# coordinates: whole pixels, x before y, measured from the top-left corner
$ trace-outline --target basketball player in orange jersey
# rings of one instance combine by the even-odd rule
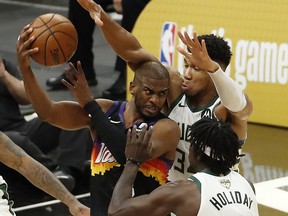
[[[231,123],[233,129],[239,137],[239,146],[240,150],[247,137],[247,121],[253,110],[252,102],[236,82],[223,72],[229,64],[232,55],[230,48],[224,39],[211,34],[198,36],[194,31],[193,40],[186,32],[183,34],[179,32],[178,35],[187,48],[186,51],[178,46],[178,50],[184,57],[184,74],[182,77],[176,69],[169,67],[170,83],[167,99],[167,115],[178,123],[181,130],[181,135],[176,154],[173,166],[169,173],[169,180],[186,179],[192,174],[188,171],[189,164],[188,155],[188,151],[190,144],[186,135],[190,125],[196,121],[203,117],[213,118]],[[155,62],[160,63],[158,59],[142,47],[138,40],[130,33],[115,22],[104,12],[100,6],[89,0],[77,0],[90,14],[100,28],[106,40],[118,55],[122,57],[134,71],[141,65],[146,62]]]
[[[53,125],[64,129],[72,130],[89,127],[94,143],[91,159],[91,216],[102,216],[108,214],[108,208],[115,185],[123,170],[126,159],[125,155],[126,133],[129,128],[136,125],[139,131],[142,129],[144,123],[154,127],[151,141],[154,145],[154,149],[152,153],[152,159],[141,165],[134,186],[135,196],[149,193],[159,186],[167,182],[168,172],[171,167],[174,160],[176,147],[180,136],[179,126],[160,112],[167,98],[169,82],[169,74],[166,68],[158,62],[148,61],[137,68],[134,78],[129,87],[132,98],[130,101],[115,101],[104,99],[94,99],[93,95],[90,90],[80,62],[77,63],[77,70],[71,62],[70,69],[73,73],[73,77],[66,69],[66,74],[72,84],[63,79],[62,81],[77,99],[78,103],[74,101],[62,101],[56,102],[52,101],[37,81],[30,66],[29,58],[32,54],[37,53],[38,48],[31,49],[30,45],[35,39],[35,37],[28,38],[32,30],[29,25],[24,27],[17,43],[17,55],[20,69],[22,73],[26,91],[29,96],[33,106],[39,117]]]

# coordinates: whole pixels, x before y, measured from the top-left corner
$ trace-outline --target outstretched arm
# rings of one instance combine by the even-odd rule
[[[109,212],[117,212],[119,208],[123,206],[127,200],[132,197],[132,189],[134,181],[137,175],[138,169],[141,165],[141,163],[147,161],[152,156],[153,146],[150,140],[152,133],[152,128],[151,126],[147,132],[147,125],[145,125],[140,132],[134,125],[133,128],[128,130],[126,146],[125,153],[127,160],[124,170],[122,174],[115,187],[109,208]]]
[[[77,70],[72,63],[69,63],[70,69],[73,75],[65,69],[66,75],[69,79],[71,83],[70,83],[63,79],[62,82],[70,91],[74,96],[83,109],[89,114],[91,119],[91,123],[96,130],[97,134],[105,144],[108,148],[117,161],[117,162],[121,164],[125,164],[126,160],[125,153],[124,155],[125,150],[126,136],[125,132],[111,123],[105,113],[108,109],[106,104],[113,104],[113,101],[108,100],[104,99],[99,99],[95,100],[93,95],[89,87],[83,71],[81,65],[80,61],[77,62]],[[117,140],[117,145],[115,144],[115,140]],[[110,135],[113,134],[113,136]]]
[[[151,138],[153,129],[151,126],[147,131],[147,124],[140,132],[134,125],[133,129],[128,131],[127,136],[126,150],[125,152],[127,160],[124,170],[115,187],[109,207],[108,212],[108,216],[126,216],[130,215],[145,216],[157,216],[161,215],[166,216],[171,212],[178,213],[185,212],[181,206],[187,198],[188,193],[189,197],[195,193],[191,192],[191,188],[196,188],[191,186],[189,181],[189,186],[182,189],[183,186],[179,187],[179,184],[169,183],[159,187],[149,194],[135,197],[132,197],[132,187],[137,174],[138,169],[142,163],[150,159],[154,153],[154,144]]]
[[[183,36],[179,31],[178,35],[184,44],[186,45],[190,52],[180,47],[177,47],[178,51],[182,54],[189,60],[189,64],[202,70],[207,72],[214,84],[217,92],[221,100],[221,104],[217,106],[215,110],[216,116],[220,119],[224,121],[230,121],[233,129],[237,133],[239,140],[245,140],[247,136],[247,124],[248,118],[251,114],[253,109],[252,103],[248,96],[244,94],[240,86],[229,76],[224,73],[221,69],[218,63],[212,60],[209,56],[206,47],[205,41],[203,39],[201,43],[197,40],[191,39],[185,31]],[[197,35],[194,31],[193,38],[197,38]]]
[[[25,152],[8,138],[4,133],[0,132],[0,161],[6,165],[22,174],[25,177],[33,184],[37,187],[64,203],[68,207],[71,214],[75,216],[89,216],[90,212],[89,208],[80,203],[50,171],[38,162],[25,153]]]
[[[204,71],[206,71],[211,78],[215,86],[222,103],[227,109],[231,111],[233,115],[237,116],[237,112],[242,114],[238,114],[238,117],[243,120],[247,120],[252,111],[252,104],[249,100],[244,94],[240,86],[229,76],[222,71],[218,63],[212,60],[209,56],[206,47],[205,41],[203,39],[201,43],[196,39],[191,39],[185,31],[183,36],[179,31],[178,35],[182,41],[187,47],[190,52],[180,47],[181,46],[177,47],[179,52],[185,56],[189,60],[192,65]],[[196,32],[193,33],[193,38],[197,38]]]
[[[152,61],[159,61],[155,56],[143,49],[139,42],[131,33],[127,31],[116,22],[110,18],[102,8],[91,0],[77,0],[82,7],[89,12],[91,17],[95,20],[95,22],[100,28],[106,40],[116,53],[120,56],[128,63],[132,70],[135,70],[141,62]]]
[[[47,93],[41,86],[34,75],[30,66],[30,56],[33,54],[38,52],[38,48],[30,49],[31,45],[35,39],[35,35],[29,38],[30,33],[34,30],[27,24],[23,29],[17,41],[17,55],[19,67],[22,74],[26,92],[36,112],[41,119],[50,123],[56,126],[66,129],[77,129],[89,126],[90,121],[87,114],[78,103],[72,101],[68,101],[56,102],[52,101]]]

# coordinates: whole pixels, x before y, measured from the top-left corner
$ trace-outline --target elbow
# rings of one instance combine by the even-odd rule
[[[241,95],[238,96],[240,97],[235,97],[234,101],[232,100],[222,101],[223,105],[232,112],[236,113],[239,112],[243,111],[246,107],[247,105],[247,101],[245,96],[244,93]]]
[[[118,205],[113,205],[113,203],[110,203],[108,210],[108,216],[117,216],[126,215],[127,213],[126,211],[125,213],[125,208],[121,208],[123,207],[123,205],[117,206]]]
[[[117,212],[114,208],[110,207],[109,206],[108,212],[108,216],[117,216]]]
[[[247,102],[244,108],[240,111],[236,112],[233,112],[231,113],[239,119],[243,121],[247,121],[251,114],[252,114],[253,110],[253,104],[247,97]]]

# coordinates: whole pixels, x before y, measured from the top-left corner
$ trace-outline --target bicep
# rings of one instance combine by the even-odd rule
[[[173,102],[177,99],[182,92],[181,85],[182,87],[183,79],[181,75],[175,68],[168,66],[166,66],[167,69],[169,73],[170,79],[169,94],[168,92],[167,102],[168,108],[170,107]]]
[[[237,135],[240,141],[241,140],[245,140],[247,137],[247,127],[248,117],[251,115],[253,108],[252,102],[247,98],[247,103],[244,109],[238,112],[232,112],[225,107],[225,106],[221,104],[216,107],[215,110],[216,117],[220,120],[231,123],[231,127],[232,127],[234,131]]]
[[[151,194],[136,197],[128,199],[117,211],[116,213],[110,215],[117,216],[135,215],[140,216],[148,216],[146,215],[152,216],[167,215],[169,214],[174,203],[175,196],[173,196],[174,190],[171,190],[171,187],[167,186],[168,185],[164,185],[149,193]]]
[[[178,144],[180,137],[180,130],[178,125],[173,121],[169,119],[162,119],[155,124],[153,128],[153,133],[151,139],[152,142],[154,146],[153,154],[153,158],[159,157],[161,155],[165,154],[168,159],[173,160],[174,160],[176,148]]]
[[[59,102],[54,102],[52,112],[47,116],[50,116],[46,119],[41,119],[55,126],[68,130],[73,130],[82,128],[90,126],[90,119],[87,113],[77,102],[69,101],[63,101]]]

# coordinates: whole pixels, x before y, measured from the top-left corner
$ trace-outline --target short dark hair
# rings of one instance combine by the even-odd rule
[[[135,72],[134,79],[138,80],[136,79],[142,80],[142,77],[148,77],[154,79],[159,79],[157,80],[164,79],[168,79],[170,82],[169,73],[166,67],[161,64],[160,62],[151,61],[147,61],[145,62],[144,62],[139,66]]]
[[[200,155],[200,161],[208,165],[211,170],[216,173],[221,173],[236,164],[237,158],[239,155],[239,144],[238,137],[231,127],[229,123],[205,117],[194,123],[191,127],[189,136],[190,138],[191,144],[196,155]]]
[[[221,64],[226,68],[223,68],[224,71],[229,64],[231,60],[232,54],[231,49],[227,42],[227,41],[224,40],[224,38],[217,36],[213,34],[204,34],[206,35],[202,35],[198,36],[198,40],[201,44],[202,39],[204,39],[208,53],[211,59],[219,64]]]

